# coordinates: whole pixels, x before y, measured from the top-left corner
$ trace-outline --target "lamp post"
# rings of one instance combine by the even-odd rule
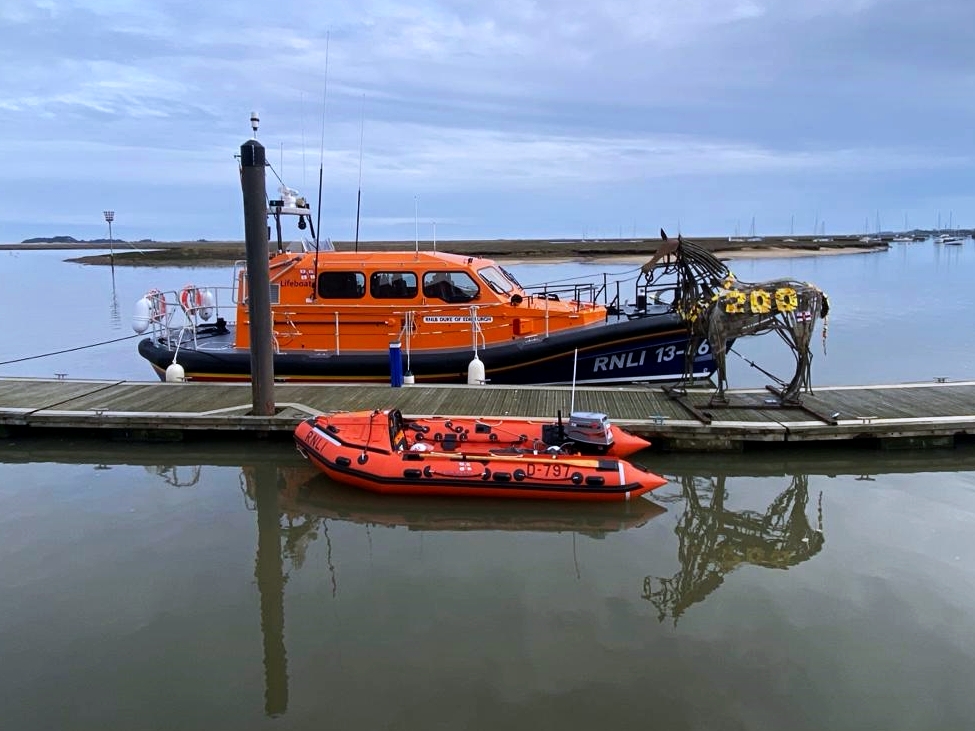
[[[109,232],[109,239],[111,260],[114,261],[114,252],[112,230],[112,223],[114,220],[115,212],[111,210],[107,210],[103,212],[105,220],[108,224]]]

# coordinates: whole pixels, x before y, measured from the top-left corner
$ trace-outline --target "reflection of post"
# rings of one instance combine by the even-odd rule
[[[258,538],[256,566],[256,576],[260,595],[261,623],[263,638],[265,677],[265,713],[271,717],[286,713],[288,701],[288,683],[286,657],[284,641],[284,614],[283,597],[284,579],[280,543],[280,523],[278,503],[277,472],[275,466],[262,464],[255,469],[256,488],[254,494],[257,510]]]
[[[116,288],[114,269],[114,264],[111,268],[112,286],[112,298],[110,312],[110,318],[113,325],[119,325],[121,321],[119,305]]]

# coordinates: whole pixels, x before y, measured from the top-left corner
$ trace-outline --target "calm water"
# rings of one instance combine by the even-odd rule
[[[813,385],[839,385],[975,378],[975,328],[969,325],[975,306],[975,245],[970,238],[963,246],[937,246],[931,243],[892,246],[888,252],[766,260],[738,260],[729,263],[739,280],[760,281],[782,275],[813,282],[829,293],[832,308],[825,354],[818,334],[814,342]],[[63,262],[70,252],[0,252],[0,312],[6,313],[0,343],[0,376],[50,376],[64,372],[69,377],[156,380],[152,369],[136,352],[137,338],[131,328],[134,304],[148,289],[176,290],[187,284],[230,286],[232,269],[138,268],[87,266]],[[770,380],[745,360],[750,360],[779,377],[791,377],[791,353],[776,337],[759,337],[739,341],[734,348],[743,357],[729,357],[731,387],[761,387]],[[521,265],[508,266],[524,284],[604,270],[631,272],[638,265]],[[80,349],[52,357],[31,357],[76,348]],[[96,347],[84,347],[120,338],[125,340]]]
[[[287,446],[252,449],[76,445],[46,442],[3,445],[0,469],[0,699],[6,728],[264,729],[283,716],[286,728],[638,728],[784,728],[800,728],[969,729],[975,708],[970,679],[975,660],[975,549],[975,451],[879,455],[841,452],[707,459],[661,455],[652,463],[672,481],[650,502],[612,508],[496,504],[465,501],[388,500],[333,485],[304,466]]]
[[[844,450],[757,453],[734,456],[644,454],[639,458],[671,481],[650,500],[612,507],[385,499],[335,486],[308,469],[288,444],[137,445],[43,439],[0,442],[0,698],[4,729],[513,728],[968,729],[975,711],[970,678],[975,664],[975,449],[878,453]],[[975,378],[975,328],[970,327],[975,244],[962,247],[901,246],[879,254],[733,263],[738,278],[751,281],[784,274],[814,281],[830,293],[833,303],[827,354],[815,353],[814,384]],[[0,254],[0,306],[5,315],[0,361],[127,336],[132,304],[149,287],[212,282],[217,272],[116,269],[114,300],[110,270],[59,263],[64,254]],[[132,340],[2,367],[0,374],[149,379]],[[781,344],[758,337],[739,348],[766,366]],[[732,376],[732,386],[762,385],[766,378],[744,364]],[[512,266],[525,283],[542,269]]]

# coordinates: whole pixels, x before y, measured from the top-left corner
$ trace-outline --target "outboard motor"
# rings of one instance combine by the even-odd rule
[[[573,412],[569,418],[569,423],[566,433],[568,439],[577,443],[604,448],[610,446],[613,440],[609,419],[605,414],[594,412]]]
[[[569,418],[567,427],[563,425],[560,412],[558,424],[547,425],[543,426],[543,439],[546,443],[556,445],[567,445],[582,454],[604,454],[612,445],[614,440],[610,426],[609,418],[604,414],[596,412],[573,412]]]

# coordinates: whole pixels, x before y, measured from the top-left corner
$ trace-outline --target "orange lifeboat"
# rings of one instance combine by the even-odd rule
[[[459,446],[454,450],[444,449],[444,441],[411,440],[401,413],[394,409],[317,416],[304,420],[296,427],[294,438],[299,452],[332,479],[378,493],[408,495],[463,496],[600,501],[623,501],[633,499],[666,483],[665,479],[638,465],[614,457],[577,455],[554,446],[541,450],[504,446],[492,448],[488,445]]]
[[[275,380],[291,382],[394,382],[393,373],[403,369],[415,383],[518,384],[598,384],[669,383],[680,381],[691,366],[693,378],[708,378],[717,366],[707,341],[692,344],[686,324],[672,302],[677,283],[672,277],[653,278],[653,268],[640,267],[616,274],[596,272],[523,286],[512,272],[489,258],[411,247],[392,251],[383,246],[339,250],[316,235],[313,213],[307,201],[285,186],[279,198],[268,197],[268,225],[277,233],[266,263],[270,286],[271,356]],[[164,294],[169,303],[177,305],[166,318],[152,317],[152,293],[138,301],[132,327],[142,335],[137,349],[164,381],[170,365],[180,365],[186,379],[194,381],[245,381],[251,379],[251,348],[270,346],[251,340],[248,262],[236,262],[225,286],[190,286]],[[302,242],[286,242],[286,220],[296,221]]]

